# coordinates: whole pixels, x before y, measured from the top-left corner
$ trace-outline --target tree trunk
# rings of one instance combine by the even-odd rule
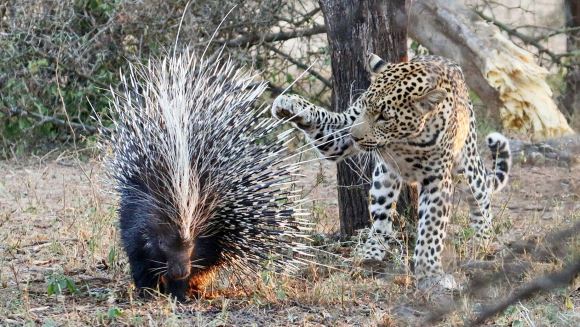
[[[566,89],[562,99],[562,103],[570,116],[580,114],[580,56],[572,56],[569,69],[566,76]],[[571,28],[576,28],[580,26],[580,3],[576,0],[565,0],[566,27]],[[567,51],[572,52],[580,50],[580,30],[569,31],[567,38]]]
[[[378,0],[320,0],[320,4],[326,22],[333,78],[332,110],[337,112],[347,109],[349,105],[362,91],[367,89],[370,83],[369,76],[365,68],[366,57],[368,52],[372,52],[391,62],[398,62],[406,60],[407,50],[407,35],[406,31],[407,23],[406,5],[405,0],[394,0],[390,1]],[[353,235],[355,230],[369,226],[370,216],[368,209],[368,193],[371,176],[372,163],[363,168],[365,175],[364,179],[359,176],[360,172],[354,172],[350,167],[362,167],[362,161],[357,158],[352,158],[354,163],[348,161],[339,163],[337,181],[339,186],[338,193],[340,224],[341,236]],[[403,207],[406,203],[403,196],[399,202]],[[414,192],[403,192],[408,195]]]

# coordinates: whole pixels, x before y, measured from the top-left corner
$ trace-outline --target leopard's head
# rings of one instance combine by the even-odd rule
[[[395,64],[388,63],[374,54],[370,54],[367,60],[367,68],[371,76],[371,84],[368,90],[364,92],[355,104],[361,108],[361,113],[354,123],[350,131],[353,139],[362,150],[369,151],[393,142],[403,141],[411,137],[419,135],[423,130],[428,117],[442,104],[448,93],[443,89],[437,87],[435,74],[421,63],[415,62],[406,62]]]

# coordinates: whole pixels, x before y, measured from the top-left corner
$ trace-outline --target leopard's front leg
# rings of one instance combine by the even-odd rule
[[[309,138],[312,144],[326,159],[338,161],[357,153],[358,152],[350,135],[350,128],[359,112],[355,105],[343,113],[335,113],[310,103],[301,97],[296,95],[281,95],[276,98],[272,107],[272,114],[275,118],[285,120],[294,124],[294,126],[303,131],[305,135]]]
[[[442,267],[442,253],[444,246],[444,241],[446,234],[446,227],[449,221],[450,207],[452,192],[452,182],[450,169],[438,174],[424,177],[421,183],[421,187],[419,199],[419,222],[417,230],[417,240],[414,252],[414,259],[415,273],[419,289],[428,289],[434,286],[442,287],[445,289],[455,289],[459,287],[452,275],[445,274]]]
[[[383,162],[377,162],[373,173],[373,177],[371,187],[369,191],[370,201],[369,210],[373,219],[373,224],[368,238],[362,249],[363,258],[366,260],[383,260],[386,254],[388,247],[387,242],[394,237],[392,213],[394,212],[394,207],[400,192],[402,184],[402,179],[396,171]]]

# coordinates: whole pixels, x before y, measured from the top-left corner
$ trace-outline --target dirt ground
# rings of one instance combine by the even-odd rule
[[[60,154],[0,162],[0,325],[32,325],[55,326],[111,325],[290,326],[425,326],[433,324],[445,326],[463,325],[488,305],[496,303],[515,289],[578,258],[580,241],[577,234],[565,239],[549,240],[546,235],[571,226],[580,220],[580,167],[572,167],[515,165],[508,188],[494,197],[494,205],[496,238],[491,248],[479,249],[470,248],[466,208],[460,195],[455,196],[446,258],[447,268],[465,283],[499,271],[501,276],[484,285],[478,293],[463,292],[442,296],[419,292],[414,290],[406,256],[394,252],[390,261],[370,268],[353,260],[352,249],[363,242],[356,238],[342,242],[323,236],[317,244],[321,254],[316,260],[325,264],[305,267],[297,276],[274,275],[265,271],[259,276],[249,276],[246,287],[228,286],[225,280],[216,281],[202,298],[181,305],[161,296],[147,301],[136,297],[129,278],[128,267],[118,241],[114,196],[104,191],[100,165],[93,159],[79,160],[77,153],[65,152]],[[577,278],[571,285],[515,304],[484,324],[495,326],[577,326],[580,322],[580,282]],[[312,163],[306,167],[304,192],[308,194],[317,232],[325,236],[338,231],[338,215],[334,164]],[[431,314],[442,311],[450,312],[436,324],[424,322]]]

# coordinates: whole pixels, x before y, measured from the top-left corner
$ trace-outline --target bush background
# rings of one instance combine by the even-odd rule
[[[28,151],[70,141],[76,136],[81,141],[91,140],[90,135],[94,134],[93,108],[99,114],[107,113],[109,88],[119,85],[120,73],[127,68],[129,62],[146,62],[150,56],[161,56],[174,45],[179,24],[188,1],[75,0],[52,1],[48,0],[8,0],[4,5],[0,4],[0,96],[0,158],[10,157]],[[277,0],[243,2],[229,0],[225,1],[192,1],[183,22],[178,47],[190,46],[202,52],[223,18],[227,16],[209,46],[208,54],[224,46],[225,40],[241,42],[226,45],[225,53],[241,64],[262,72],[269,71],[268,80],[283,85],[294,80],[295,76],[284,71],[291,63],[275,64],[276,70],[270,70],[269,51],[256,45],[269,33],[274,35],[286,25],[296,29],[314,24],[306,16],[302,22],[283,22],[280,17],[291,16],[293,11],[308,9]],[[298,86],[317,82],[312,79],[304,79]]]

